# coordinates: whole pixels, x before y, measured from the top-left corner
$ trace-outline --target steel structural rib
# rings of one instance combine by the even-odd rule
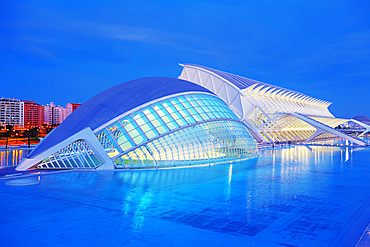
[[[262,126],[267,123],[271,125],[278,124],[278,119],[274,120],[272,115],[279,114],[289,116],[299,119],[316,129],[315,133],[311,134],[314,130],[307,131],[298,127],[294,130],[303,139],[310,141],[321,134],[326,133],[341,137],[360,145],[366,145],[366,143],[358,139],[338,131],[325,124],[328,120],[332,123],[343,121],[335,118],[329,111],[328,107],[331,103],[326,101],[314,98],[297,92],[239,76],[202,66],[190,64],[179,64],[184,67],[179,78],[189,81],[202,86],[213,92],[220,98],[227,103],[230,108],[249,128],[257,141],[262,141],[273,142],[273,140]],[[252,122],[250,118],[257,112],[266,119],[259,125]],[[279,131],[284,131],[282,127],[270,132],[282,138]],[[313,119],[314,117],[319,118],[325,118],[321,121]],[[370,131],[366,126],[366,131]]]

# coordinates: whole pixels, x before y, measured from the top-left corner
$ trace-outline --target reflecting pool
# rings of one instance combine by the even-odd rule
[[[19,164],[22,158],[27,156],[31,150],[27,149],[1,149],[0,152],[0,168],[3,167],[15,166]]]
[[[345,238],[346,228],[360,236],[366,227],[358,228],[353,219],[363,217],[359,213],[370,203],[370,148],[299,146],[293,146],[289,148],[274,150],[262,150],[257,158],[238,163],[188,168],[139,171],[70,172],[31,177],[19,182],[0,181],[2,213],[0,220],[0,238],[3,246],[86,246],[260,246],[333,246]]]

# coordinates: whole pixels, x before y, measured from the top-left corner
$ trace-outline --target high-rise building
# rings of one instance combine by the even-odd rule
[[[23,101],[24,105],[24,126],[30,128],[28,127],[42,126],[43,123],[44,125],[44,106],[41,105],[36,103],[35,101]]]
[[[75,110],[80,106],[82,105],[79,103],[68,103],[66,106],[66,117],[67,117]]]
[[[66,117],[66,109],[60,106],[56,106],[53,101],[49,103],[51,104],[46,104],[48,105],[44,106],[44,122],[51,126],[56,125],[58,125],[62,123]]]
[[[23,127],[24,123],[24,104],[21,100],[17,99],[5,98],[0,98],[0,125],[12,125],[18,127]]]

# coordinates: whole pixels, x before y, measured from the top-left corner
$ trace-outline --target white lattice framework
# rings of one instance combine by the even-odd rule
[[[350,119],[335,118],[328,109],[330,102],[319,99],[287,89],[224,72],[196,65],[188,64],[180,64],[183,68],[182,72],[178,79],[184,79],[202,86],[213,92],[220,98],[227,103],[230,108],[249,128],[256,139],[261,142],[290,141],[310,141],[315,138],[323,138],[327,137],[338,136],[360,145],[365,145],[366,143],[358,139],[338,131],[332,128],[352,120]]]
[[[69,169],[73,168],[84,169],[94,169],[103,164],[97,157],[88,145],[83,140],[79,140],[70,144],[46,159],[39,164],[36,168],[43,169]]]

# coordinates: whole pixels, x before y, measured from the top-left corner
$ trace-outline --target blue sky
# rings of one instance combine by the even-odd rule
[[[370,116],[370,4],[369,0],[287,1],[220,1],[139,1],[20,1],[3,1],[0,10],[0,63],[1,96],[33,100],[43,104],[53,101],[60,106],[70,102],[83,102],[103,90],[115,85],[132,79],[149,76],[159,76],[178,77],[182,68],[177,63],[194,63],[229,72],[290,89],[333,102],[329,108],[337,117],[352,117],[358,115]]]

